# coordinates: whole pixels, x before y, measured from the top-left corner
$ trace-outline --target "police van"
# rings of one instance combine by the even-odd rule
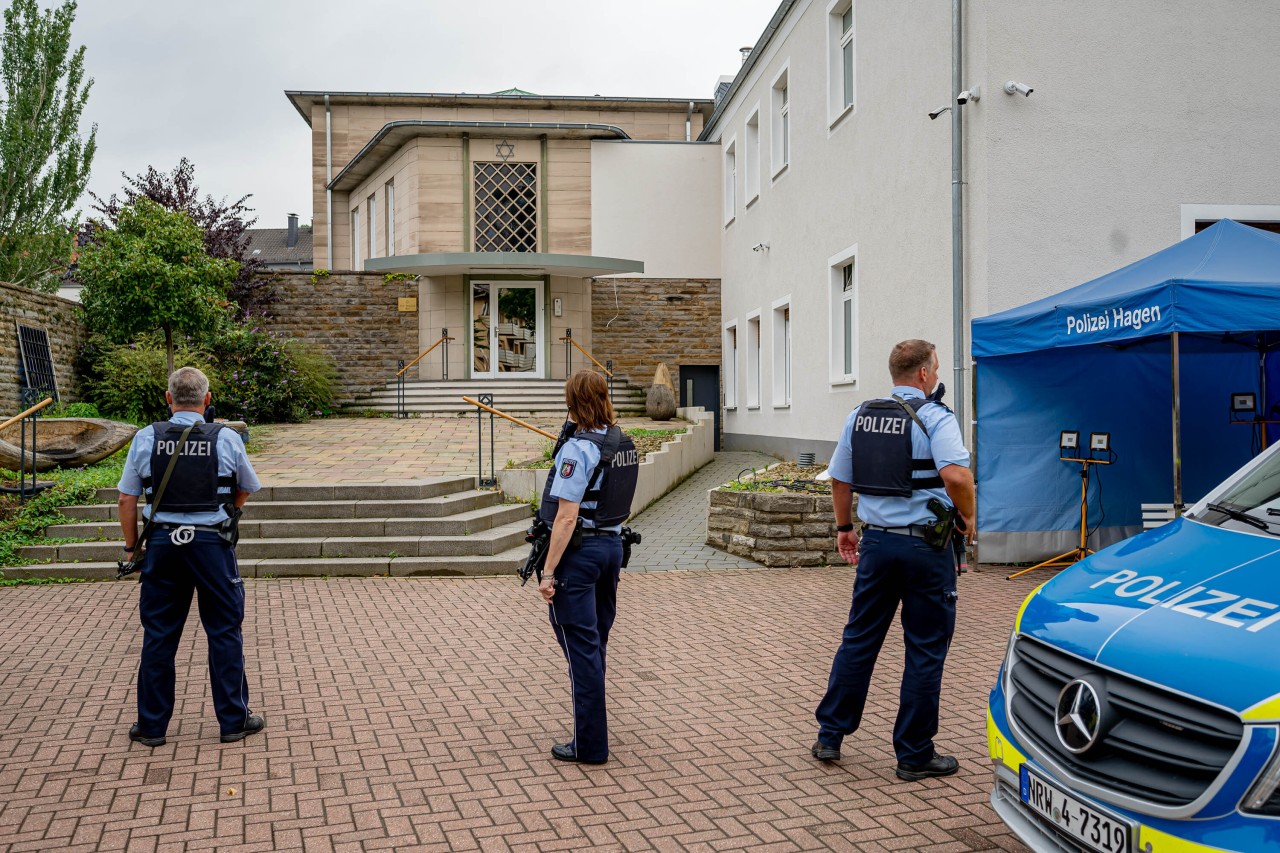
[[[1279,444],[1238,471],[1177,520],[1093,554],[1035,590],[1021,606],[988,708],[987,735],[996,776],[991,802],[1003,821],[1035,851],[1090,851],[1094,853],[1172,853],[1280,850],[1280,452]]]

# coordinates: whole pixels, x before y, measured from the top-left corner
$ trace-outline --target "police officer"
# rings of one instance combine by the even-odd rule
[[[877,655],[900,602],[906,657],[893,742],[897,760],[896,775],[907,781],[952,774],[959,768],[956,758],[935,753],[933,739],[938,727],[940,687],[944,663],[954,629],[956,601],[956,566],[950,545],[940,548],[925,539],[938,514],[928,508],[933,497],[947,510],[955,508],[969,530],[973,529],[975,490],[967,452],[955,415],[941,403],[926,399],[938,383],[938,358],[933,343],[911,339],[895,345],[888,361],[894,386],[890,399],[868,401],[853,410],[847,419],[830,465],[839,554],[857,569],[851,612],[831,668],[827,692],[816,710],[819,733],[810,753],[823,762],[839,760],[842,740],[859,728]],[[863,523],[861,539],[853,528],[851,495],[859,493],[858,514]]]
[[[184,366],[170,375],[166,399],[172,411],[171,420],[142,428],[133,439],[119,484],[119,516],[124,536],[126,559],[143,547],[139,608],[144,635],[138,679],[138,718],[129,731],[130,740],[152,747],[163,745],[175,702],[175,657],[194,592],[200,615],[208,640],[209,675],[222,742],[235,742],[264,729],[264,716],[250,713],[241,628],[244,612],[244,591],[230,534],[231,516],[261,487],[240,440],[232,430],[204,422],[202,415],[211,399],[208,380],[200,370]],[[144,494],[153,503],[174,452],[179,456],[161,495],[148,541],[138,542],[137,518],[139,497]],[[150,505],[143,512],[149,517],[154,508]]]
[[[569,742],[555,744],[550,752],[555,759],[601,765],[609,759],[605,698],[606,645],[616,612],[616,595],[623,555],[621,529],[630,512],[639,469],[635,446],[618,427],[605,380],[599,373],[583,370],[570,377],[565,386],[567,409],[577,431],[560,445],[544,489],[539,516],[551,526],[548,554],[539,591],[549,605],[550,623],[569,665],[574,719],[574,736]]]

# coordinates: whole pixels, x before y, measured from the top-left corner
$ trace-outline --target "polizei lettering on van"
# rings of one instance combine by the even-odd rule
[[[1077,315],[1068,315],[1066,319],[1066,331],[1068,335],[1106,331],[1112,329],[1127,329],[1140,330],[1149,324],[1159,322],[1161,318],[1160,307],[1155,305],[1131,310],[1120,308],[1091,313],[1087,311]]]
[[[893,434],[900,435],[905,432],[909,422],[906,418],[883,417],[868,415],[859,415],[856,420],[855,431],[859,432]]]
[[[1141,602],[1233,628],[1244,628],[1250,632],[1258,632],[1280,621],[1280,604],[1249,598],[1199,585],[1188,586],[1178,581],[1166,581],[1161,577],[1152,575],[1142,576],[1131,570],[1121,570],[1091,585],[1091,590],[1109,585],[1113,594],[1119,597],[1136,598]]]

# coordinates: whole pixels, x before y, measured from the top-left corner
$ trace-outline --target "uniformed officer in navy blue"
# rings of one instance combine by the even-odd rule
[[[578,371],[565,383],[566,403],[576,432],[559,447],[545,486],[539,513],[552,529],[540,592],[549,605],[549,618],[568,663],[574,714],[574,737],[566,743],[555,743],[551,751],[556,759],[602,765],[609,757],[605,695],[606,646],[616,613],[616,596],[623,556],[621,529],[630,512],[638,471],[638,460],[634,443],[619,429],[604,378],[593,371]]]
[[[933,343],[909,339],[896,345],[888,360],[894,387],[890,398],[865,402],[849,414],[830,465],[839,554],[857,569],[849,618],[831,668],[828,689],[815,714],[820,728],[811,754],[823,762],[839,760],[842,740],[859,728],[877,656],[900,602],[906,657],[893,740],[897,760],[896,775],[905,780],[951,775],[959,769],[956,758],[936,753],[933,740],[938,728],[940,685],[956,617],[956,565],[951,547],[936,549],[923,539],[924,526],[937,517],[926,507],[932,497],[957,510],[969,530],[974,529],[975,487],[959,424],[947,406],[926,399],[938,383],[938,358]],[[863,523],[861,538],[853,529],[851,494],[859,493],[857,513]]]
[[[209,676],[222,742],[235,742],[264,729],[264,717],[250,712],[241,627],[244,614],[244,592],[233,544],[223,536],[230,507],[241,508],[260,484],[236,433],[218,424],[205,424],[202,415],[211,400],[208,380],[200,370],[184,366],[170,376],[166,398],[173,414],[170,420],[142,428],[133,439],[119,484],[119,513],[127,558],[142,546],[139,611],[144,633],[138,680],[138,719],[128,732],[131,740],[152,747],[163,745],[175,702],[175,657],[194,592],[208,641]],[[162,497],[148,542],[138,543],[138,497],[145,494],[150,504],[184,431],[193,424]]]

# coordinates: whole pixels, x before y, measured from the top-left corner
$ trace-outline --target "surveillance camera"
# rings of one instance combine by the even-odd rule
[[[948,105],[947,107],[943,107],[933,111],[929,112],[928,115],[931,120],[935,120],[941,115],[951,109]]]
[[[1033,88],[1016,81],[1011,80],[1006,82],[1003,88],[1008,95],[1020,94],[1027,97],[1035,90]]]
[[[962,105],[972,101],[976,102],[980,100],[981,94],[979,86],[974,86],[969,89],[962,92],[957,96],[957,103]]]

